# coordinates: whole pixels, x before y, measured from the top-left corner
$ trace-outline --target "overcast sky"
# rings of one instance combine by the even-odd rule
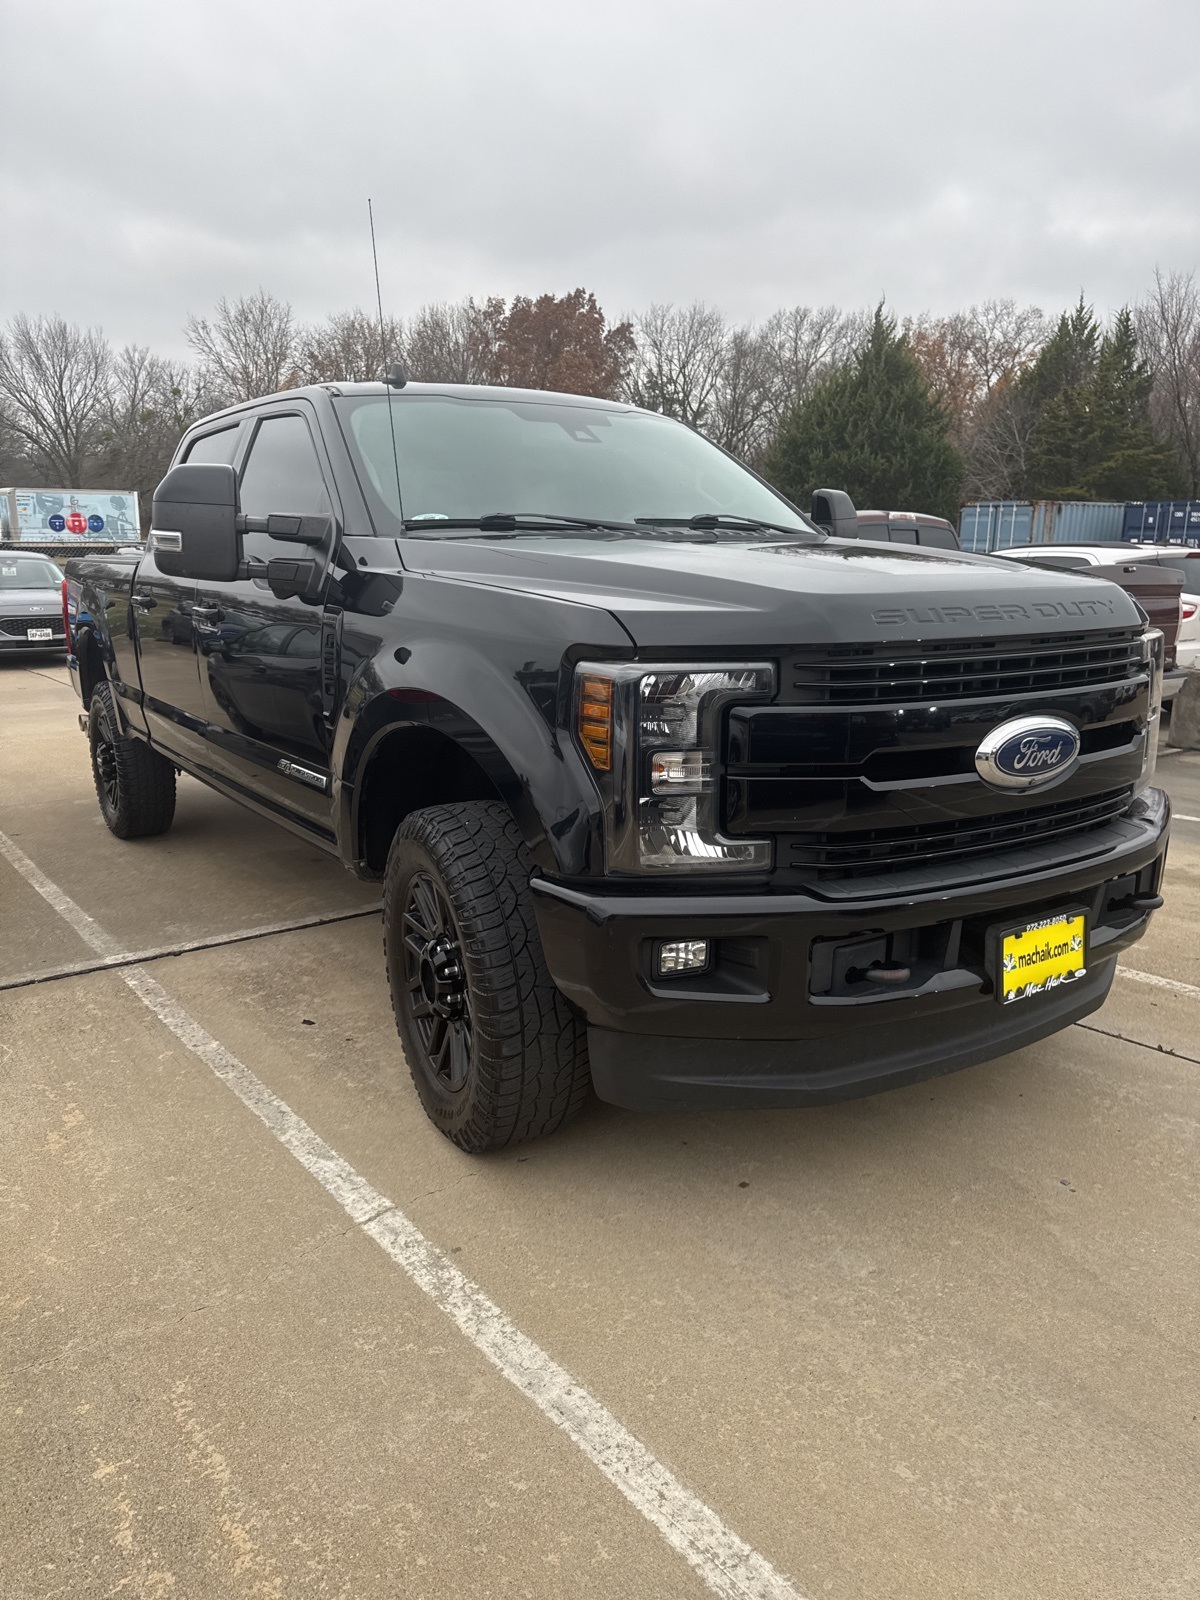
[[[869,304],[884,294],[898,311],[945,310],[1003,294],[1057,309],[1083,292],[1103,310],[1138,296],[1158,266],[1191,270],[1200,262],[1200,4],[1195,0],[738,0],[610,0],[604,5],[500,0],[0,0],[0,318],[20,310],[100,324],[111,336],[181,353],[184,315],[263,285],[309,319],[373,298],[365,199],[374,197],[386,308],[403,316],[425,300],[592,288],[610,315],[662,301],[706,300],[745,320],[793,303]]]

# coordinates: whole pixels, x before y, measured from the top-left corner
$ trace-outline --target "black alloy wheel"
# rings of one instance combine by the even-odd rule
[[[89,704],[88,731],[93,777],[102,815],[107,826],[118,837],[126,839],[155,835],[167,831],[173,819],[176,796],[176,776],[173,764],[145,742],[124,735],[111,686],[105,679],[94,688]]]
[[[470,1002],[462,949],[446,897],[430,875],[418,872],[410,879],[402,917],[405,979],[409,995],[409,1012],[425,1059],[423,1066],[451,1093],[458,1093],[466,1084],[472,1061],[472,1024]]]
[[[530,885],[533,863],[513,815],[501,801],[471,801],[422,809],[405,816],[392,842],[385,872],[383,911],[384,948],[393,1009],[407,1064],[424,1110],[439,1131],[464,1151],[478,1153],[552,1132],[580,1111],[590,1088],[585,1022],[554,986],[544,959]]]
[[[97,721],[93,751],[96,779],[102,805],[107,813],[117,814],[120,804],[120,774],[114,738],[106,716],[101,716]]]

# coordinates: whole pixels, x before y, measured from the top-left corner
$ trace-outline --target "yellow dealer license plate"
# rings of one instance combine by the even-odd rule
[[[1000,940],[997,997],[1006,1005],[1081,979],[1086,973],[1086,915],[1080,911],[1066,913],[1002,932]]]

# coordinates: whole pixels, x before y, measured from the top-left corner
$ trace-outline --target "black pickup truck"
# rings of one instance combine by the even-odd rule
[[[1118,953],[1139,937],[1158,904],[1170,812],[1153,779],[1163,642],[1125,592],[1089,579],[951,552],[837,537],[857,526],[848,497],[823,491],[808,518],[748,470],[683,425],[627,405],[536,392],[414,384],[323,384],[240,405],[189,430],[157,493],[146,553],[73,560],[65,594],[74,671],[104,819],[121,838],[167,830],[182,770],[325,848],[361,878],[383,880],[386,969],[407,1062],[431,1120],[472,1152],[553,1130],[596,1093],[634,1109],[815,1104],[939,1074],[1028,1045],[1096,1009],[1108,993]]]

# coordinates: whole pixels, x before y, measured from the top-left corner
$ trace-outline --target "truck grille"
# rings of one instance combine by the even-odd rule
[[[790,659],[782,700],[792,704],[888,704],[1013,696],[1078,688],[1126,680],[1143,670],[1137,632],[1121,631],[988,642],[883,646],[855,645],[800,651]]]
[[[1033,842],[1061,841],[1100,828],[1124,813],[1132,800],[1131,786],[1087,798],[1033,807],[1014,814],[961,818],[920,827],[901,827],[805,834],[789,839],[790,865],[817,877],[845,877],[959,860]]]
[[[25,639],[29,628],[50,628],[55,639],[63,639],[64,635],[61,615],[51,613],[26,617],[10,617],[0,619],[0,635]]]

